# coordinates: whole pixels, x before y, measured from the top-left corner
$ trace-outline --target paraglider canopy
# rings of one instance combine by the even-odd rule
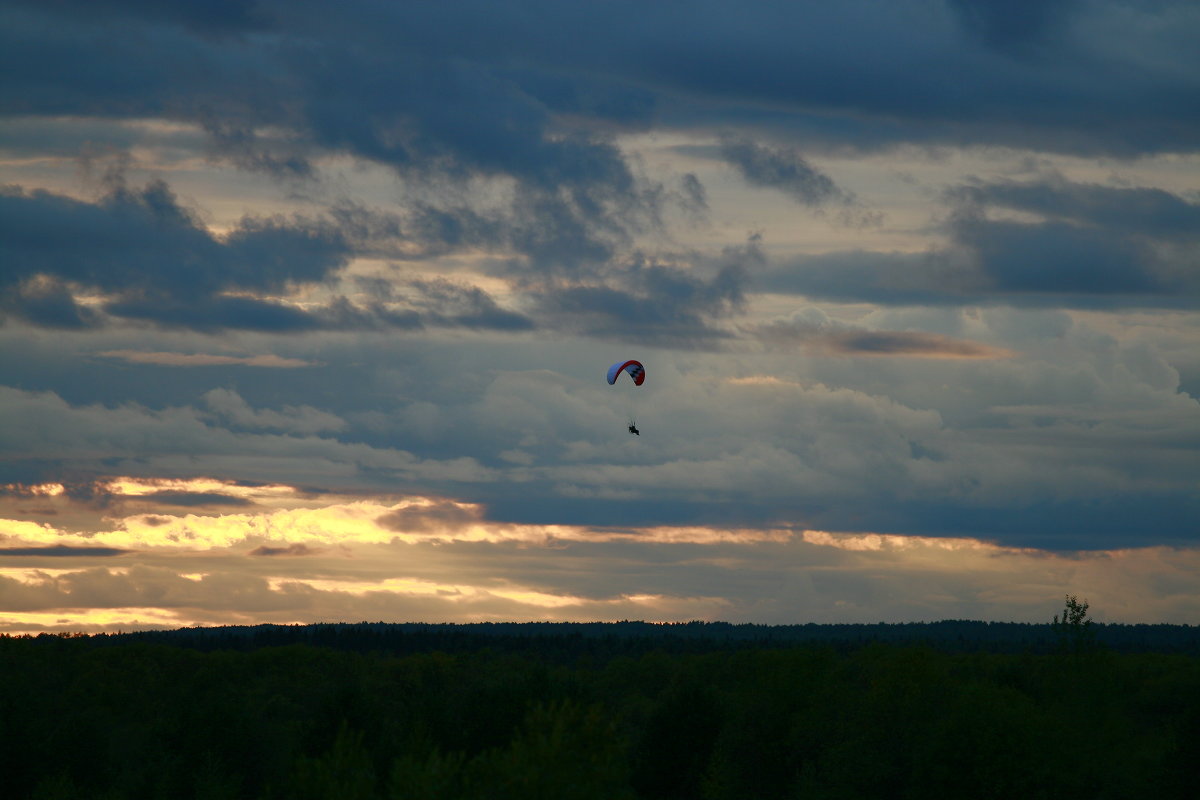
[[[607,380],[610,385],[614,384],[622,371],[627,372],[631,377],[636,385],[641,386],[645,380],[646,374],[645,369],[639,361],[633,360],[618,362],[610,367],[607,374]]]

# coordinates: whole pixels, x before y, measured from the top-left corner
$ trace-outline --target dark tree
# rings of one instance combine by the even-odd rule
[[[1074,595],[1066,595],[1062,617],[1054,616],[1053,627],[1058,637],[1061,649],[1077,653],[1092,649],[1095,643],[1095,634],[1092,621],[1086,617],[1089,605],[1085,599],[1081,604]]]

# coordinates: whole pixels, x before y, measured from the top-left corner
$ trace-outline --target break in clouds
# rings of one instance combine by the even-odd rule
[[[143,619],[156,623],[372,618],[721,618],[756,621],[963,617],[1034,618],[1065,591],[1119,598],[1122,580],[1099,566],[1134,552],[1173,588],[1170,601],[1131,588],[1127,619],[1178,619],[1192,603],[1200,512],[1200,232],[1197,8],[1187,2],[856,2],[840,4],[372,2],[40,3],[6,0],[0,10],[0,416],[0,575],[0,622],[22,629]],[[1033,553],[1051,565],[1016,595],[973,587],[987,562],[1011,578]],[[650,376],[640,389],[603,382],[609,363],[638,357]],[[945,584],[923,586],[921,564],[934,553]],[[363,570],[368,553],[387,567]]]

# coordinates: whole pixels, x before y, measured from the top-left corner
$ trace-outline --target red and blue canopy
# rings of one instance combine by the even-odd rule
[[[626,360],[628,361],[618,362],[610,367],[607,374],[607,380],[610,385],[614,384],[622,371],[627,372],[631,377],[636,385],[640,386],[644,382],[646,375],[645,368],[639,361],[633,360]]]

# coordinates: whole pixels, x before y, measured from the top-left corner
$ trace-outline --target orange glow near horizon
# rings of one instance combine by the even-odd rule
[[[27,494],[33,496],[39,496],[52,497],[60,495],[65,492],[64,484],[58,483],[25,485],[21,484],[10,484],[0,485],[0,489],[15,494]]]
[[[298,493],[294,487],[283,485],[246,485],[231,481],[209,478],[173,479],[155,479],[120,477],[97,483],[98,487],[110,493],[129,496],[142,496],[164,492],[218,493],[240,498],[271,497],[293,495]]]
[[[0,498],[0,632],[18,632],[353,620],[359,617],[400,621],[601,620],[796,620],[883,619],[887,608],[848,588],[867,582],[910,600],[904,618],[950,618],[970,613],[1028,620],[1067,591],[1091,599],[1100,621],[1189,620],[1199,611],[1196,600],[1161,589],[1200,576],[1200,549],[1152,547],[1067,554],[1003,546],[977,539],[827,531],[781,526],[761,529],[679,526],[636,528],[490,522],[482,505],[436,496],[380,497],[309,495],[286,485],[248,485],[210,478],[148,479],[114,476],[96,484],[102,495],[131,500],[90,505],[56,484],[23,486]],[[179,509],[154,497],[174,493],[212,493],[245,499],[235,513]],[[6,518],[6,509],[46,513],[31,519]],[[708,577],[698,583],[684,576],[700,564]]]

